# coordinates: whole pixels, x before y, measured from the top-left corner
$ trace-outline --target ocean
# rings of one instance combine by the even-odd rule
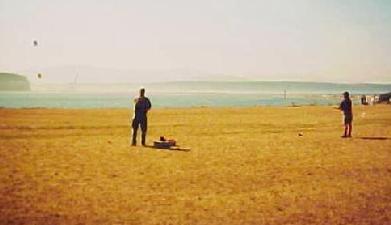
[[[189,81],[185,82],[165,82],[141,84],[66,84],[33,84],[30,92],[0,92],[0,107],[15,108],[34,108],[38,107],[49,108],[132,108],[132,100],[137,94],[139,87],[143,86],[154,107],[201,107],[206,106],[210,107],[255,106],[281,106],[314,105],[337,105],[340,101],[342,92],[347,91],[351,92],[354,103],[359,103],[361,95],[377,95],[383,93],[391,92],[391,84],[345,84],[302,82],[293,82],[233,81],[215,81],[211,82],[203,81]]]

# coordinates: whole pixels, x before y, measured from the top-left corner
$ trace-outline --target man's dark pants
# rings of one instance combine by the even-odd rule
[[[142,134],[141,136],[142,142],[141,140],[142,145],[145,145],[146,138],[147,126],[147,117],[143,118],[134,118],[132,122],[132,145],[136,145],[136,141],[138,128],[140,126]]]
[[[345,114],[344,117],[344,124],[346,125],[352,123],[353,117],[353,115],[349,114]]]

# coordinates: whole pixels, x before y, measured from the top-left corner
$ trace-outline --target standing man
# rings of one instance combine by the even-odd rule
[[[139,126],[141,127],[142,134],[141,135],[142,140],[141,142],[144,147],[146,144],[147,121],[147,114],[151,107],[151,103],[149,99],[145,96],[145,90],[146,89],[142,88],[139,91],[139,97],[134,98],[134,113],[132,123],[132,139],[131,143],[134,147],[136,144],[137,131]]]
[[[349,96],[349,92],[344,92],[344,100],[340,103],[340,107],[339,108],[344,114],[344,127],[345,125],[344,131],[344,135],[340,137],[345,138],[349,138],[351,137],[352,127],[353,114],[352,111],[352,102]]]

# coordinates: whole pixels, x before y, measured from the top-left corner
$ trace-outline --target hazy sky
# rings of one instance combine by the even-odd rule
[[[106,1],[90,0],[0,0],[0,71],[18,72],[31,70],[36,71],[60,67],[84,66],[129,71],[155,71],[156,78],[160,79],[158,71],[194,71],[212,76],[228,75],[260,80],[292,80],[358,82],[391,82],[391,0],[385,0],[247,0],[207,0],[180,0],[144,1],[116,0]],[[126,74],[115,77],[116,81],[126,80]],[[38,40],[39,46],[33,47],[33,40]]]

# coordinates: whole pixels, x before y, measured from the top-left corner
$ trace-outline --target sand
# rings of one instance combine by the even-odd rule
[[[129,145],[131,111],[124,109],[0,109],[0,224],[332,224],[390,224],[391,218],[391,105],[381,105],[372,107],[354,106],[354,138],[342,139],[341,113],[328,106],[295,107],[209,108],[169,109],[153,109],[149,115],[149,127],[148,144],[162,136],[176,139],[180,147],[191,151],[168,151]]]

